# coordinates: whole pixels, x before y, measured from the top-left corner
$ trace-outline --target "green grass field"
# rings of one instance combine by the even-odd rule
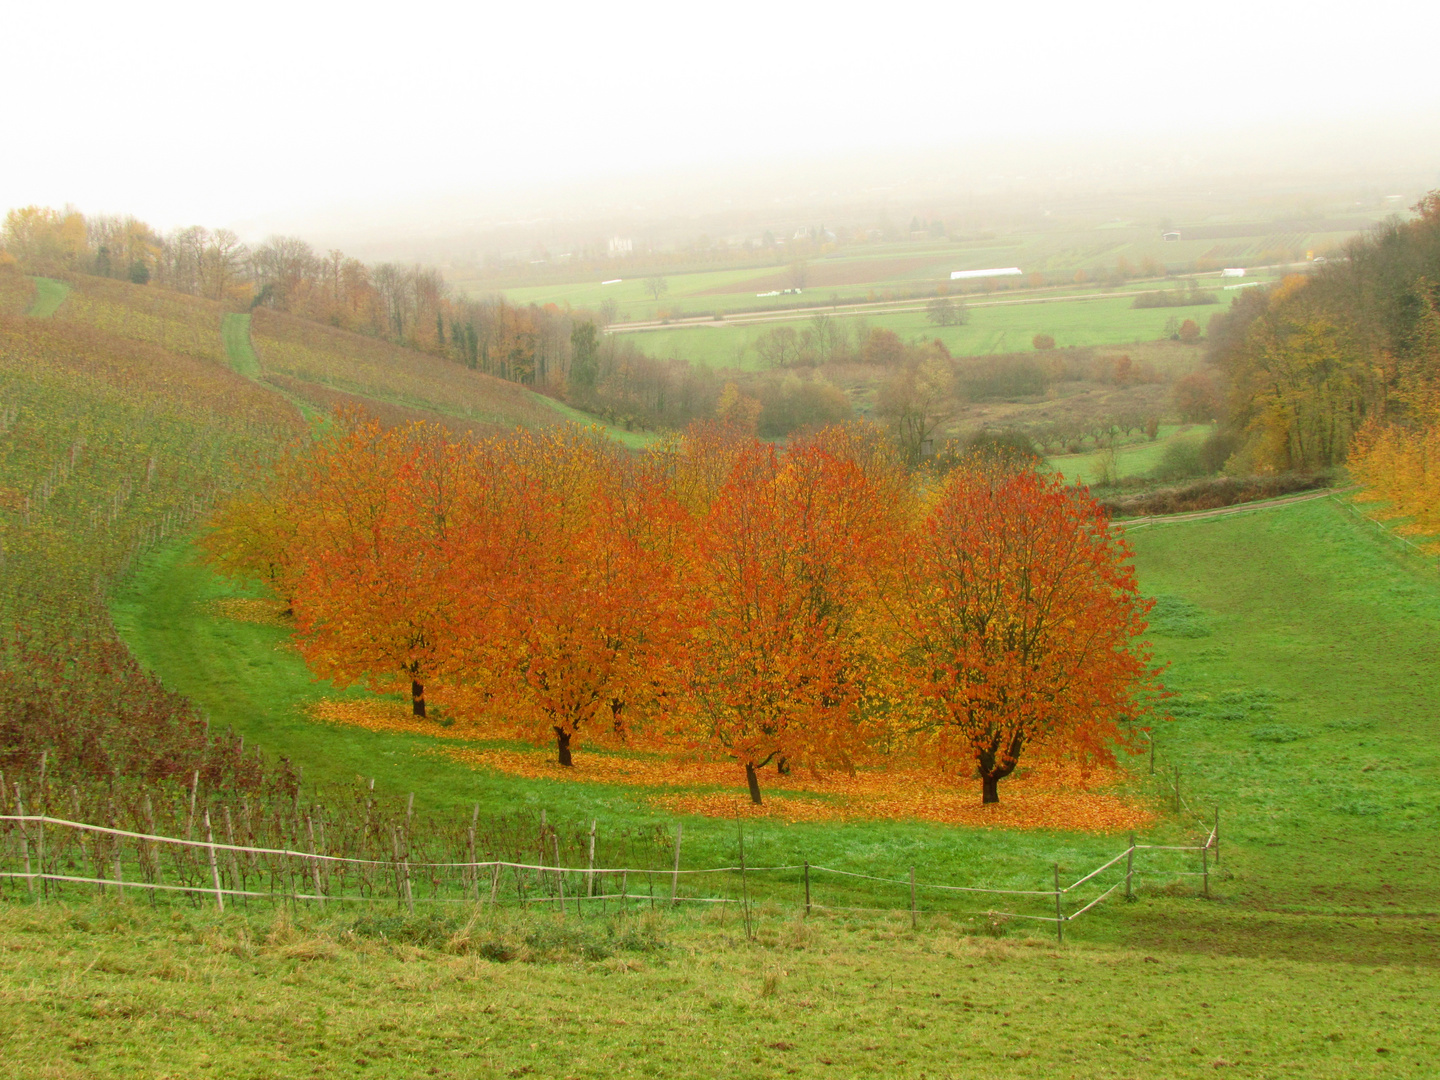
[[[1177,443],[1201,443],[1213,430],[1207,425],[1164,424],[1160,426],[1155,442],[1142,438],[1115,448],[1114,469],[1116,478],[1123,479],[1151,476],[1161,461],[1168,446]],[[1108,451],[1101,449],[1080,454],[1051,456],[1046,463],[1048,468],[1063,475],[1070,480],[1092,485],[1099,483],[1103,478],[1108,462]]]
[[[1130,296],[1120,295],[1084,300],[1060,300],[1041,303],[1008,303],[971,307],[967,326],[936,327],[922,311],[862,316],[867,326],[891,329],[906,340],[939,338],[955,356],[1031,350],[1033,337],[1040,332],[1054,337],[1058,346],[1102,346],[1154,340],[1162,337],[1169,317],[1194,318],[1202,325],[1210,315],[1225,309],[1220,305],[1179,308],[1133,309]],[[779,326],[789,326],[800,333],[809,325],[809,319],[746,325],[730,325],[722,321],[678,328],[633,332],[626,335],[651,356],[680,358],[710,366],[760,370],[762,365],[753,344],[760,336]],[[836,316],[852,327],[861,316]]]
[[[1176,765],[1187,813],[1161,819],[1151,838],[1181,838],[1192,819],[1221,810],[1223,861],[1212,873],[1213,900],[1197,898],[1193,879],[1144,878],[1135,904],[1111,901],[1072,925],[1060,949],[1044,925],[1004,924],[924,914],[916,933],[905,916],[824,914],[803,923],[793,882],[759,902],[754,942],[745,942],[735,910],[551,916],[512,910],[402,919],[388,909],[212,912],[205,907],[83,904],[0,908],[0,987],[6,1055],[33,1075],[398,1076],[779,1076],[1181,1077],[1227,1068],[1258,1077],[1429,1077],[1440,1054],[1440,913],[1440,719],[1433,708],[1434,658],[1440,650],[1440,581],[1432,564],[1411,559],[1328,499],[1245,515],[1156,526],[1132,534],[1142,589],[1159,598],[1152,638],[1176,696],[1157,736],[1159,776],[1151,780],[1144,757],[1132,761],[1133,789],[1160,802]],[[303,703],[334,692],[312,680],[284,642],[285,630],[215,617],[209,602],[234,592],[174,544],[151,558],[113,605],[118,626],[139,659],[248,741],[304,765],[308,784],[377,776],[377,791],[416,791],[418,807],[546,808],[554,819],[599,818],[603,830],[661,820],[636,789],[531,781],[471,771],[427,753],[436,740],[317,725],[302,716]],[[1071,873],[1124,845],[1114,837],[893,823],[797,824],[747,823],[746,859],[758,865],[795,859],[896,876],[914,864],[921,879],[1037,886],[1057,859]],[[734,823],[686,818],[686,866],[715,865],[735,858]]]
[[[44,277],[35,277],[34,280],[37,292],[34,302],[26,312],[29,316],[37,318],[48,318],[54,314],[64,302],[70,291],[70,286],[62,281]]]
[[[931,925],[914,934],[907,922],[762,916],[758,941],[746,944],[735,922],[638,916],[605,920],[481,918],[467,927],[349,915],[252,916],[94,906],[60,909],[0,907],[1,1044],[13,1074],[61,1079],[138,1076],[459,1078],[790,1077],[1156,1078],[1206,1076],[1231,1067],[1238,1076],[1306,1078],[1428,1078],[1440,1049],[1440,1015],[1433,969],[1207,955],[990,939]]]
[[[1123,260],[1134,271],[1149,261],[1173,272],[1187,269],[1204,259],[1209,266],[1251,265],[1311,249],[1320,252],[1339,246],[1354,233],[1343,229],[1276,233],[1261,227],[1253,235],[1229,240],[1191,239],[1165,243],[1153,223],[1113,221],[1091,226],[1076,224],[1028,229],[966,241],[929,240],[855,244],[807,255],[803,299],[860,302],[932,288],[957,270],[1015,266],[1066,286],[1077,272],[1084,271],[1089,279],[1075,284],[1086,289]],[[767,259],[756,252],[749,265],[710,268],[702,264],[667,268],[663,263],[619,260],[594,267],[572,268],[559,261],[485,277],[459,269],[451,274],[452,283],[470,295],[504,294],[511,302],[566,305],[593,310],[612,298],[622,321],[652,319],[660,309],[693,314],[781,308],[794,304],[795,296],[757,296],[792,286],[793,255],[780,251]],[[657,300],[647,293],[643,281],[653,276],[665,276],[669,290]]]
[[[1156,527],[1135,534],[1142,583],[1163,598],[1155,642],[1172,667],[1177,719],[1160,733],[1161,767],[1180,762],[1186,798],[1223,805],[1224,855],[1211,902],[1155,884],[1075,925],[1064,948],[1012,924],[994,939],[980,926],[929,915],[914,933],[905,917],[822,915],[800,921],[797,902],[761,904],[749,943],[734,912],[559,917],[502,911],[440,920],[347,910],[239,911],[92,904],[0,909],[6,1057],[28,1073],[61,1077],[136,1075],[457,1077],[800,1076],[1175,1078],[1233,1068],[1241,1077],[1431,1077],[1440,1048],[1440,922],[1433,900],[1440,876],[1433,658],[1440,643],[1440,584],[1334,505],[1324,501],[1246,516]],[[193,606],[219,588],[172,550],[154,561],[118,610],[130,640],[178,686],[215,681],[203,703],[316,770],[381,772],[382,784],[411,784],[433,803],[484,796],[615,816],[635,813],[629,795],[434,772],[413,741],[309,727],[292,714],[296,699],[318,691],[276,651],[278,631],[210,619]],[[791,845],[872,864],[930,857],[953,873],[1028,843],[1053,853],[1065,837],[856,826],[763,828],[750,833],[757,860]],[[686,830],[714,828],[704,855],[724,855],[721,824],[689,821]]]

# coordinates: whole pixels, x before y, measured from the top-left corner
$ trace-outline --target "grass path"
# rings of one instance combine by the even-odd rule
[[[36,298],[26,313],[29,317],[40,318],[49,318],[58,310],[70,292],[70,287],[66,282],[44,277],[34,277],[33,280],[37,289]]]
[[[247,313],[226,313],[222,319],[221,334],[226,351],[232,365],[237,372],[253,380],[259,380],[262,373],[260,362],[254,351],[250,335],[251,316]]]

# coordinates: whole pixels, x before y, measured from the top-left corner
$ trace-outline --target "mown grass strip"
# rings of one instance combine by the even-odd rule
[[[28,316],[36,318],[50,318],[64,302],[70,291],[70,287],[66,282],[44,277],[35,277],[34,280],[37,290],[36,298],[27,311]]]
[[[254,351],[250,336],[250,326],[251,318],[248,313],[228,313],[223,316],[221,330],[223,343],[232,366],[238,373],[252,379],[260,379],[262,372],[260,362]]]

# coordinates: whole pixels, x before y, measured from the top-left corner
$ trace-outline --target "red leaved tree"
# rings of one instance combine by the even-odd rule
[[[1148,697],[1160,690],[1147,646],[1139,641],[1151,603],[1138,595],[1128,544],[1111,530],[1104,514],[1085,489],[1066,486],[1059,478],[986,460],[974,460],[953,471],[888,568],[881,593],[893,630],[891,661],[907,676],[921,712],[914,729],[947,760],[970,760],[981,777],[983,803],[999,802],[998,783],[1013,771],[1026,749],[1042,744],[1094,760],[1113,761],[1113,748],[1133,736],[1131,722],[1149,712]]]

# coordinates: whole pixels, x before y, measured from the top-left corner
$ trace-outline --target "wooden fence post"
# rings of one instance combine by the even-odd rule
[[[913,864],[909,870],[910,906],[912,918],[912,930],[918,929],[918,923],[916,905],[915,880],[915,872]]]
[[[672,883],[671,898],[672,906],[678,902],[678,887],[683,829],[683,823],[677,823],[677,827],[674,854],[674,867],[672,875]]]
[[[587,898],[593,897],[595,893],[594,882],[596,835],[598,819],[593,819],[589,835],[588,866],[586,880],[586,892]]]
[[[805,915],[807,919],[811,911],[810,882],[810,867],[807,859],[804,864]]]
[[[218,912],[223,914],[224,910],[223,894],[215,851],[213,833],[208,808],[204,815],[204,822],[206,831],[207,851]]]
[[[28,893],[33,901],[36,892],[34,878],[32,874],[29,834],[26,824],[23,820],[19,822],[23,857]],[[17,816],[25,818],[25,811],[20,783],[15,783],[15,796]]]
[[[1209,848],[1208,844],[1202,847],[1202,871],[1203,895],[1208,899],[1210,895],[1208,880],[1209,878],[1208,855]]]
[[[556,857],[556,865],[558,896],[559,897],[558,904],[561,916],[563,917],[564,913],[563,872],[561,869],[561,855],[558,834],[558,830],[553,838]]]
[[[478,906],[479,900],[478,866],[476,862],[476,847],[475,843],[479,809],[479,804],[475,803],[467,838],[467,851],[470,864],[469,871],[472,899]]]
[[[1061,898],[1060,879],[1058,862],[1054,866],[1054,890],[1056,917],[1057,943],[1063,945],[1063,930],[1064,920],[1061,905]]]
[[[312,878],[320,905],[323,909],[325,900],[320,871],[320,860],[316,857],[318,854],[315,837],[315,833],[312,816],[306,814],[307,831],[311,857],[311,868]]]
[[[1216,864],[1219,865],[1221,861],[1220,846],[1220,817],[1218,805],[1214,808],[1214,844],[1216,856]]]
[[[237,855],[234,849],[235,845],[233,826],[233,820],[229,804],[224,806],[225,814],[227,844],[230,848],[227,853],[232,879],[232,889],[238,889],[245,892],[245,881],[239,870],[239,863]]]
[[[1133,866],[1135,847],[1135,834],[1131,831],[1127,856],[1127,864],[1125,880],[1125,899],[1129,901],[1133,900],[1132,880],[1133,876]]]
[[[740,871],[742,879],[742,898],[746,927],[747,940],[752,940],[752,933],[748,895],[748,888],[743,846],[743,822],[737,811],[737,827]]]
[[[116,835],[114,841],[113,861],[117,900],[123,904],[125,897],[122,865],[123,845],[123,837]],[[112,799],[108,803],[108,819],[110,828],[118,828]]]

